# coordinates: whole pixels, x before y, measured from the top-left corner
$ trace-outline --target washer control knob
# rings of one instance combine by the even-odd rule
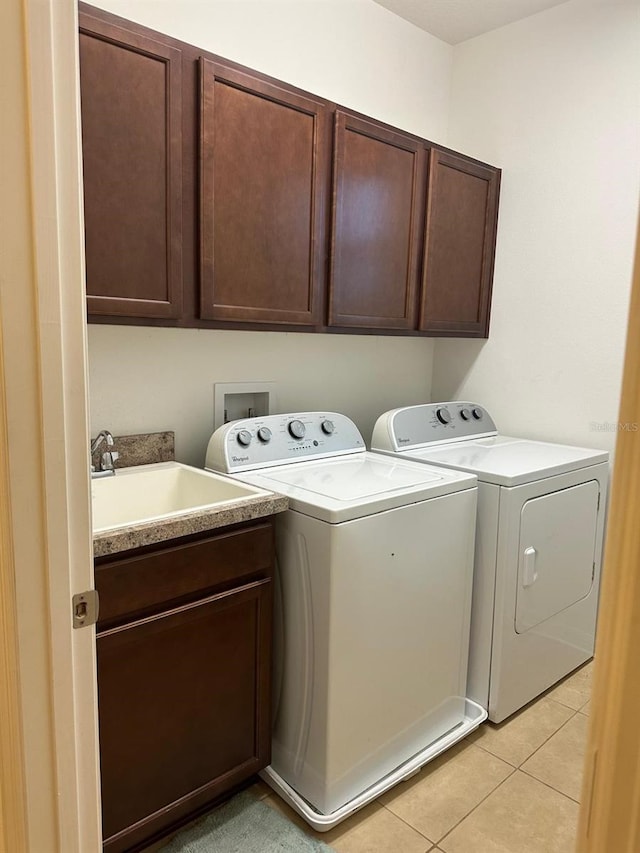
[[[436,415],[441,424],[445,425],[451,423],[451,416],[449,412],[446,408],[440,408],[436,410]]]
[[[268,443],[271,440],[272,434],[271,430],[267,427],[260,427],[257,432],[257,436],[260,441],[264,443]]]
[[[471,417],[471,413],[469,409],[465,408],[464,408],[460,410],[460,416],[464,421],[468,421]]]
[[[302,421],[296,419],[289,422],[288,426],[288,430],[290,434],[293,438],[300,439],[304,438],[306,432],[306,428]]]
[[[251,433],[247,430],[240,430],[237,435],[237,440],[240,445],[244,447],[248,447],[251,443],[252,439]]]
[[[477,420],[481,420],[483,417],[483,411],[481,408],[475,407],[472,410],[472,414],[474,419]]]
[[[321,429],[324,434],[329,435],[333,434],[335,427],[333,422],[329,420],[324,420],[321,424]]]

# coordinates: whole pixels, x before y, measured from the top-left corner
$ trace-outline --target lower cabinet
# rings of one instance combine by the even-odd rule
[[[206,808],[210,803],[270,762],[270,710],[273,531],[271,523],[259,523],[203,539],[135,554],[131,552],[96,564],[96,586],[100,594],[102,611],[97,637],[100,744],[104,851],[135,851]]]

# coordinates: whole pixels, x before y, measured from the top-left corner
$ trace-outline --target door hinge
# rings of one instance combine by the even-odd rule
[[[99,609],[99,598],[97,590],[90,590],[74,595],[72,601],[73,628],[80,628],[95,624],[97,622]]]

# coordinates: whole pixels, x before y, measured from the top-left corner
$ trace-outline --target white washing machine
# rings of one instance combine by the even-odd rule
[[[499,435],[491,416],[478,404],[460,401],[407,407],[384,413],[375,424],[371,449],[393,456],[473,473],[478,476],[478,510],[468,690],[468,695],[488,710],[489,720],[500,722],[593,656],[600,577],[608,470],[608,452]]]
[[[265,780],[317,830],[327,830],[467,735],[486,718],[486,711],[466,698],[477,481],[473,475],[387,458],[366,451],[364,440],[353,422],[341,414],[313,412],[260,417],[232,422],[216,430],[209,442],[205,466],[289,497],[289,510],[276,517],[277,582],[276,629],[272,761],[264,773]]]

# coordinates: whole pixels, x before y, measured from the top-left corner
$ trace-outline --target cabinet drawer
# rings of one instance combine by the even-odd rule
[[[181,544],[126,558],[109,560],[96,566],[95,583],[100,599],[99,631],[131,619],[137,614],[152,613],[178,602],[192,600],[215,589],[228,587],[245,578],[270,576],[272,571],[273,553],[273,525],[269,522],[185,544]]]

